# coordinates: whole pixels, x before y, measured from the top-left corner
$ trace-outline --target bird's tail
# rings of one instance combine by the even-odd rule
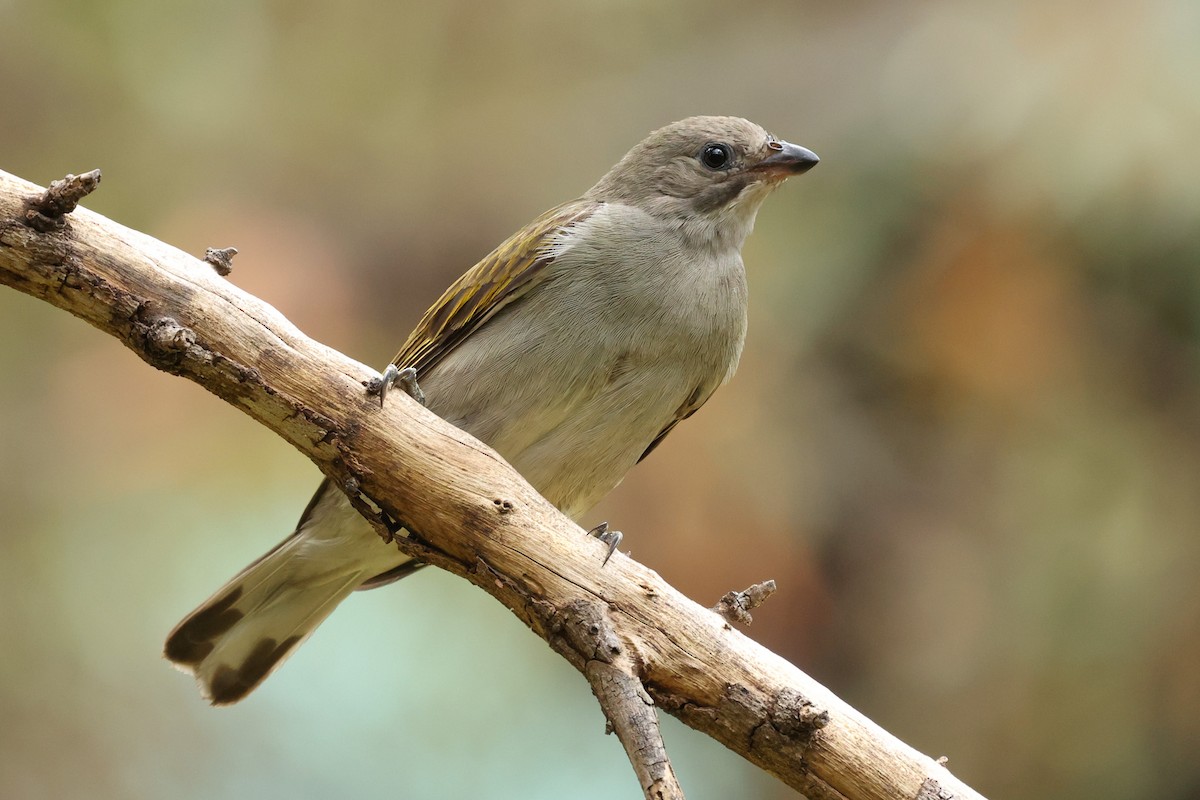
[[[166,641],[163,655],[179,668],[194,675],[205,698],[215,705],[236,703],[263,681],[343,600],[373,574],[359,565],[314,559],[303,554],[304,538],[295,534],[240,573],[176,626]]]

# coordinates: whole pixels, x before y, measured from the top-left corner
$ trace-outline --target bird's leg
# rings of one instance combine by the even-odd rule
[[[616,550],[624,536],[620,531],[610,530],[607,522],[602,522],[588,532],[588,535],[597,538],[604,543],[608,545],[608,551],[602,563],[602,567],[606,564]]]
[[[415,369],[411,367],[399,368],[394,364],[389,364],[382,374],[378,377],[366,382],[367,395],[378,395],[380,399],[380,406],[382,407],[389,389],[394,385],[398,385],[417,402],[424,406],[426,402],[425,396],[416,379],[417,374]]]

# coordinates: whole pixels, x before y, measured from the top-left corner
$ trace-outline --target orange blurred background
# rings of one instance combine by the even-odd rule
[[[270,302],[314,338],[381,367],[443,286],[539,211],[581,193],[648,130],[693,113],[741,114],[819,153],[823,163],[770,198],[745,249],[751,292],[750,334],[739,375],[594,512],[627,534],[624,547],[700,603],[769,577],[781,585],[747,632],[815,676],[865,713],[991,797],[1200,797],[1200,6],[1189,0],[845,4],[681,2],[311,3],[0,0],[0,168],[40,183],[99,166],[105,181],[86,206],[198,255],[208,246],[238,246],[232,281]],[[635,798],[638,785],[582,679],[484,593],[434,569],[347,602],[294,658],[243,705],[214,711],[158,657],[165,632],[209,592],[290,530],[319,478],[316,469],[279,439],[190,383],[153,371],[115,342],[47,305],[3,289],[0,315],[0,797]],[[689,798],[791,798],[792,791],[672,719],[666,738]]]

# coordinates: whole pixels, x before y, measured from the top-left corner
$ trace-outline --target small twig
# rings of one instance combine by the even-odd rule
[[[642,787],[646,800],[685,800],[666,751],[653,701],[636,673],[635,659],[622,643],[610,621],[597,604],[577,600],[562,610],[562,632],[567,648],[584,661],[583,671],[608,721],[606,732],[617,733]]]
[[[232,257],[238,254],[238,249],[234,247],[229,247],[225,248],[207,248],[203,260],[212,265],[218,274],[222,276],[228,276],[232,270]]]
[[[712,609],[730,622],[737,622],[749,625],[754,620],[749,612],[763,604],[767,598],[775,592],[777,588],[775,580],[768,580],[751,586],[741,592],[731,591],[724,595]]]
[[[40,232],[45,233],[63,228],[66,224],[65,215],[73,211],[81,199],[92,192],[98,185],[101,179],[100,170],[96,169],[79,175],[68,174],[65,178],[54,181],[40,194],[27,198],[24,223]]]

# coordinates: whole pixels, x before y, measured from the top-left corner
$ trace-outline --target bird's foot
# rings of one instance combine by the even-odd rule
[[[602,567],[606,564],[616,550],[623,538],[623,534],[620,531],[610,530],[607,522],[602,522],[588,532],[588,535],[597,538],[602,542],[608,545],[608,550],[602,563]]]
[[[426,404],[426,398],[418,383],[416,370],[411,367],[399,368],[394,364],[389,364],[380,376],[365,383],[368,396],[378,396],[382,408],[388,392],[393,385],[398,385],[415,400],[423,406]]]

